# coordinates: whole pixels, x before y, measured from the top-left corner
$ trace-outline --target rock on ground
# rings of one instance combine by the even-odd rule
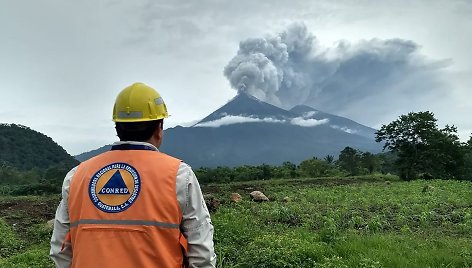
[[[270,200],[261,192],[259,191],[254,191],[250,193],[250,195],[253,201],[259,202],[268,201]]]
[[[242,201],[242,198],[240,194],[238,193],[232,193],[230,197],[230,198],[232,202],[237,202],[235,203]]]
[[[206,205],[210,213],[211,212],[215,212],[219,207],[221,203],[221,202],[212,196],[207,197],[209,198],[205,198],[206,202]]]

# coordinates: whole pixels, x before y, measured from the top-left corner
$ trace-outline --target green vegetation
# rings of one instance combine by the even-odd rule
[[[215,241],[219,267],[441,267],[472,267],[472,181],[430,180],[401,181],[395,176],[369,175],[367,176],[306,179],[286,179],[255,181],[247,181],[219,184],[206,184],[201,187],[207,198],[211,197],[220,201],[221,205],[212,214],[212,220],[215,227]],[[45,224],[47,220],[52,219],[59,200],[59,196],[41,197],[0,197],[0,255],[0,267],[53,267],[48,259],[49,243],[51,231]],[[270,202],[258,203],[251,201],[248,194],[254,190],[261,190],[270,198]],[[244,196],[240,203],[230,202],[229,197],[234,191]]]
[[[46,222],[54,217],[55,210],[59,201],[59,196],[28,197],[0,197],[0,267],[5,268],[16,267],[14,268],[40,267],[38,268],[54,267],[48,257],[49,247],[49,241],[53,230],[47,226]]]
[[[247,192],[249,188],[261,190],[273,201],[266,203],[254,203],[247,199],[239,203],[225,202],[213,216],[216,232],[216,241],[219,263],[224,267],[472,267],[472,183],[468,182],[434,180],[430,181],[360,183],[364,180],[326,180],[299,180],[284,184],[258,182],[253,184],[219,185],[210,186],[214,192],[213,196],[219,199],[226,199],[232,191]],[[290,202],[283,202],[286,195],[290,198]],[[341,184],[333,186],[329,182]]]
[[[0,124],[0,195],[40,195],[60,192],[62,181],[65,175],[70,168],[78,164],[78,162],[50,138],[25,126],[10,124]]]
[[[437,120],[432,112],[423,112],[413,113],[402,115],[396,120],[387,125],[383,125],[377,133],[376,142],[385,142],[384,147],[397,154],[396,166],[400,176],[404,179],[409,180],[414,179],[422,175],[425,177],[438,178],[470,179],[470,173],[472,170],[472,136],[467,143],[461,143],[457,134],[457,127],[446,125],[444,129],[439,129],[437,125]]]
[[[339,160],[334,161],[332,156],[328,155],[323,159],[319,159],[315,157],[302,161],[299,165],[289,162],[285,162],[279,166],[273,166],[265,164],[258,166],[241,166],[233,168],[226,167],[208,168],[198,168],[195,172],[200,182],[207,183],[215,183],[258,180],[267,180],[275,178],[282,179],[316,177],[336,177],[366,175],[371,174],[389,173],[388,166],[393,164],[393,160],[386,154],[380,154],[376,155],[366,152],[364,153],[347,146],[340,154]]]
[[[25,126],[13,124],[0,124],[0,162],[5,166],[15,167],[20,170],[30,170],[34,168],[46,169],[52,166],[66,166],[71,167],[79,163],[60,146],[49,137],[43,134],[33,130]]]
[[[0,196],[11,195],[15,196],[32,195],[44,195],[56,193],[60,193],[63,180],[70,168],[65,167],[51,167],[44,170],[36,169],[26,171],[22,171],[10,166],[0,166]]]

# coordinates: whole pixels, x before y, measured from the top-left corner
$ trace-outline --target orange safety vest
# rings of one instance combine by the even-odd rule
[[[113,146],[111,151],[102,154],[80,164],[71,181],[68,204],[70,223],[70,242],[72,249],[72,268],[111,268],[154,267],[175,268],[184,266],[187,242],[180,230],[182,214],[176,195],[176,177],[181,161],[154,150],[150,146],[125,144]]]

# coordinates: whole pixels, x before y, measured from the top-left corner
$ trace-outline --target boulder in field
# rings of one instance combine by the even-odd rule
[[[242,198],[240,194],[238,193],[232,193],[230,197],[231,201],[236,203],[242,201]]]
[[[207,207],[209,211],[210,212],[214,212],[218,209],[220,205],[220,201],[212,196],[207,197],[209,198],[205,198],[206,202],[205,202]]]
[[[250,195],[253,201],[258,202],[269,201],[269,200],[262,192],[258,191],[254,191],[250,193]]]

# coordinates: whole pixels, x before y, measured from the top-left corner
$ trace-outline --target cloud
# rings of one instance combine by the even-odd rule
[[[308,118],[313,116],[318,112],[314,111],[310,111],[303,114],[303,116],[304,118]]]
[[[286,121],[270,118],[259,118],[240,116],[228,115],[219,119],[211,121],[205,122],[200,123],[195,125],[194,127],[214,127],[214,128],[227,125],[246,123],[264,122],[267,123],[283,123]]]
[[[312,117],[318,112],[316,111],[308,111],[310,112],[305,112],[301,117],[297,117],[293,118],[290,120],[290,124],[305,127],[312,127],[328,123],[330,119],[324,118],[325,119],[320,119],[310,118]]]
[[[352,134],[353,134],[357,133],[357,131],[349,128],[347,127],[342,127],[335,125],[331,125],[332,128],[341,130],[347,133]]]
[[[293,118],[290,122],[291,124],[300,126],[305,127],[312,127],[328,123],[330,121],[327,119],[323,119],[319,120],[310,118],[308,119],[301,117],[295,117],[297,118]]]
[[[250,117],[238,115],[239,116],[228,115],[216,120],[199,123],[192,127],[212,127],[216,128],[222,126],[235,124],[250,123],[285,123],[289,122],[290,124],[305,127],[312,127],[328,123],[330,121],[327,119],[323,119],[319,120],[311,118],[299,117],[294,118],[285,120],[271,118],[267,117],[268,118],[262,118]]]

